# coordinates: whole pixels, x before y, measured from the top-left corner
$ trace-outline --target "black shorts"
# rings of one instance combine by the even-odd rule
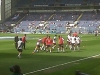
[[[46,45],[45,41],[44,43],[43,43],[45,47]]]
[[[58,44],[59,47],[63,47],[63,44]]]
[[[80,43],[78,43],[77,46],[80,46]]]
[[[36,45],[37,48],[40,48],[40,45]]]
[[[71,44],[68,40],[67,43],[69,46]]]
[[[53,45],[56,45],[56,43],[53,43]]]
[[[22,49],[18,49],[19,52],[22,52]]]
[[[75,46],[75,43],[72,43],[72,46]]]
[[[47,47],[51,47],[51,45],[46,45]]]

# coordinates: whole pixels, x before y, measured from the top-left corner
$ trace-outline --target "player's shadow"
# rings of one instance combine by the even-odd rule
[[[77,50],[74,52],[84,52],[81,50]]]
[[[73,51],[67,51],[63,52],[59,51],[61,52],[54,51],[51,53],[71,53]]]
[[[73,51],[71,50],[67,50],[66,53],[71,53]]]
[[[81,48],[80,50],[87,50],[85,48]]]

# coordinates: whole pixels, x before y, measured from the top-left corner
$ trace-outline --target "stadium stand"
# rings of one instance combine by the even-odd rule
[[[15,23],[24,16],[25,16],[21,21],[19,24],[14,27],[14,32],[22,32],[20,31],[27,32],[31,32],[42,33],[40,32],[46,33],[46,31],[50,33],[56,32],[57,33],[66,33],[67,30],[66,27],[68,23],[70,24],[74,24],[74,23],[80,15],[82,13],[83,13],[83,14],[79,20],[78,21],[77,27],[82,28],[83,26],[86,30],[87,28],[87,32],[93,33],[97,28],[100,24],[99,20],[100,18],[97,16],[100,16],[100,14],[93,11],[89,12],[91,11],[87,12],[73,12],[59,13],[32,13],[26,14],[26,17],[25,14],[19,14],[21,15],[17,18],[13,20],[12,18],[14,17],[14,16],[3,24],[8,25],[12,25],[10,24]],[[80,29],[74,29],[72,28],[73,33],[75,31],[82,31],[80,32],[84,31],[82,29],[78,30]]]
[[[21,27],[19,29],[20,31],[24,29],[26,33],[27,32],[31,30],[30,27],[31,24],[34,24],[35,27],[37,27],[43,24],[43,26],[45,26],[49,25],[50,29],[49,32],[53,32],[51,31],[56,30],[58,32],[64,33],[63,32],[65,33],[66,29],[66,23],[69,22],[71,23],[77,19],[80,13],[79,14],[75,14],[70,12],[71,13],[67,12],[69,13],[65,12],[67,13],[32,13],[28,14],[25,18],[23,18],[22,22],[20,24]],[[48,24],[45,24],[46,21]],[[32,29],[34,29],[33,27]],[[41,23],[42,22],[44,23]],[[62,30],[59,30],[60,29]]]
[[[99,23],[100,17],[100,13],[95,11],[69,11],[63,12],[55,11],[57,12],[52,11],[54,12],[34,12],[24,13],[23,15],[23,12],[19,13],[17,13],[12,16],[7,20],[4,23],[5,26],[8,26],[12,24],[15,24],[14,28],[14,32],[23,32],[40,33],[49,33],[47,32],[51,33],[55,32],[56,33],[66,33],[67,29],[68,31],[68,26],[70,29],[70,26],[73,32],[75,31],[82,32],[82,34],[85,30],[85,34],[87,32],[93,33],[100,25],[100,21]],[[22,1],[24,0],[19,0],[19,2],[14,6],[18,8],[24,7],[25,8],[29,7],[31,8],[35,6],[36,5],[46,5],[50,6],[57,4],[79,4],[83,5],[88,4],[95,4],[99,2],[100,2],[99,0],[76,0],[78,1],[72,0],[26,0]],[[18,24],[17,22],[20,20],[20,21]]]

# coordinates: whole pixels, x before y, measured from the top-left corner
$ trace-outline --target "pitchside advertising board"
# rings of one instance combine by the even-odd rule
[[[61,4],[57,3],[59,4],[45,4],[47,5],[41,4],[35,4],[34,7],[42,7],[55,6],[94,6],[92,5],[96,6],[100,6],[100,3],[94,3],[96,4],[91,3],[87,4],[86,3],[82,4],[78,3],[74,4],[68,3],[70,4]]]
[[[52,4],[46,5],[42,5],[36,4],[38,5],[34,5],[34,7],[42,7],[55,6],[81,6],[81,4]]]

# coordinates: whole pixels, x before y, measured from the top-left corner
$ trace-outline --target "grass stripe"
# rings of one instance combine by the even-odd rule
[[[60,66],[69,64],[81,61],[85,60],[96,57],[100,56],[100,54],[96,54],[98,55],[95,55],[88,57],[77,60],[65,63],[57,65],[50,67],[38,70],[31,72],[23,74],[24,75],[32,74],[38,72],[50,69]]]

